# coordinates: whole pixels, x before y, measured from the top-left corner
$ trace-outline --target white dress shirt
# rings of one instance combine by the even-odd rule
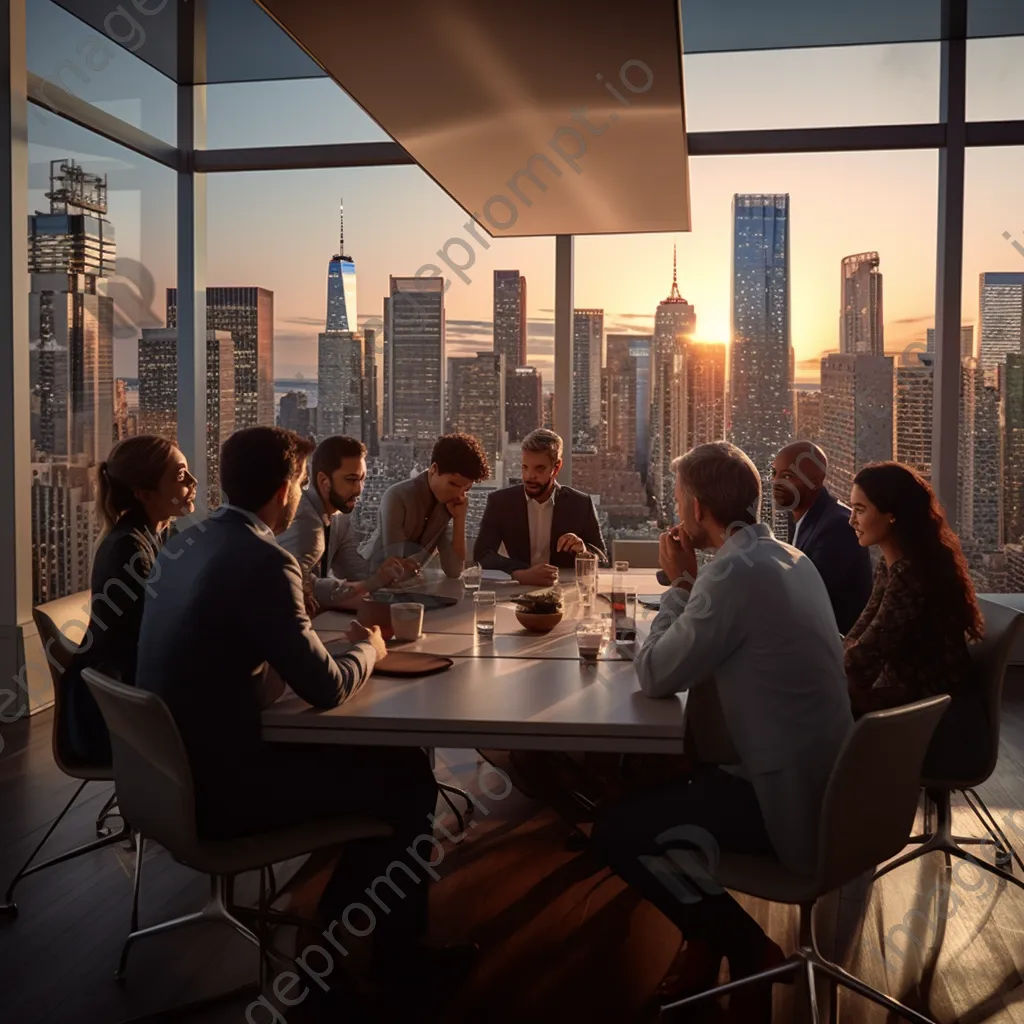
[[[791,545],[796,546],[796,542],[800,532],[803,523],[806,517],[806,513],[797,520],[796,520],[793,534],[789,542]]]
[[[527,503],[530,539],[531,566],[549,564],[551,556],[551,536],[556,488],[546,501],[541,504],[527,495]]]

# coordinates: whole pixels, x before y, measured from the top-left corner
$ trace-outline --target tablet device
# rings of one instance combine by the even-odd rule
[[[459,603],[458,599],[437,594],[412,593],[407,591],[399,592],[381,590],[372,595],[375,600],[383,604],[404,603],[421,603],[426,611],[455,606]]]
[[[661,594],[640,594],[637,599],[639,604],[645,608],[656,610],[660,610],[661,600]]]

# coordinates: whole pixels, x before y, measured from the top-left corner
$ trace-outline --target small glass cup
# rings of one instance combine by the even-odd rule
[[[492,591],[484,591],[478,590],[474,595],[474,609],[475,631],[477,638],[489,640],[493,638],[495,629],[496,611],[496,593]]]
[[[585,609],[592,609],[596,599],[598,587],[598,560],[595,554],[588,552],[577,556],[575,564],[576,572],[576,585],[581,606]]]
[[[602,620],[595,618],[585,618],[578,623],[575,633],[580,662],[596,662],[604,643],[606,635],[606,628]]]
[[[474,593],[480,590],[482,574],[482,568],[477,562],[466,566],[462,573],[462,582],[467,593]]]
[[[629,562],[625,560],[616,560],[613,565],[613,572],[616,574],[624,574],[629,572]]]

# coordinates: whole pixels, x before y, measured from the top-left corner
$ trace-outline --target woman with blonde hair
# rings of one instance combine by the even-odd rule
[[[76,754],[91,763],[108,764],[111,758],[109,737],[101,714],[81,676],[81,670],[89,666],[125,683],[134,684],[138,640],[148,579],[172,518],[194,512],[196,480],[189,472],[185,457],[172,442],[154,435],[139,435],[118,442],[100,465],[96,506],[103,531],[93,562],[91,580],[90,622],[80,650],[75,654],[63,684],[70,743]]]

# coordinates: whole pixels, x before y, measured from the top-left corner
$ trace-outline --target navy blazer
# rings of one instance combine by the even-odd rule
[[[811,559],[825,583],[833,608],[840,633],[845,635],[854,625],[867,603],[872,591],[872,569],[869,549],[861,546],[849,522],[850,508],[833,497],[823,486],[811,508],[804,515],[797,538],[793,545]]]
[[[486,569],[504,570],[509,573],[531,567],[531,547],[527,501],[524,487],[520,484],[493,491],[488,497],[472,556]],[[560,568],[574,568],[576,555],[572,551],[556,552],[557,540],[566,533],[575,533],[602,562],[607,561],[603,538],[591,495],[559,484],[556,489],[550,543],[550,564]],[[508,557],[497,554],[503,543]]]

